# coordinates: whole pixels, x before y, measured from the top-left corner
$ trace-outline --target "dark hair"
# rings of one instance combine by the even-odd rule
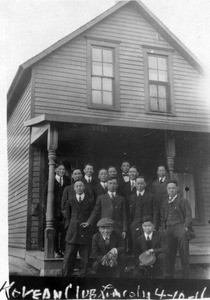
[[[100,168],[98,172],[98,175],[101,170],[106,170],[107,172],[107,169],[105,168]]]
[[[160,165],[157,167],[157,171],[160,167],[164,167],[166,171],[167,171],[165,166],[164,165]]]
[[[114,179],[118,182],[118,180],[116,176],[111,176],[109,175],[107,179],[107,181],[110,181]]]
[[[108,171],[110,168],[114,168],[117,172],[117,168],[115,166],[111,165],[109,165],[107,169]]]
[[[147,216],[143,216],[142,220],[142,224],[146,222],[150,222],[153,223],[153,219],[152,216],[148,215]]]
[[[129,169],[130,171],[131,168],[135,168],[136,170],[137,171],[138,171],[137,167],[135,165],[131,165]]]
[[[142,175],[138,176],[137,176],[136,180],[139,179],[144,179],[144,180],[146,184],[146,178]]]
[[[79,168],[73,168],[71,172],[72,172],[72,175],[74,171],[77,170],[78,170],[82,173],[81,169]]]
[[[82,179],[78,179],[74,181],[74,185],[76,182],[82,182],[84,185],[85,186],[84,180]]]
[[[84,170],[88,165],[93,167],[94,168],[93,164],[91,163],[86,163],[84,166]]]
[[[174,180],[169,180],[167,184],[168,186],[169,183],[173,183],[174,184],[178,187],[178,183],[177,180],[172,179]]]
[[[63,166],[65,169],[65,165],[61,162],[57,162],[55,166],[55,168],[60,167],[58,166]]]
[[[123,163],[128,163],[130,166],[130,162],[126,160],[124,160],[121,165],[121,167]]]

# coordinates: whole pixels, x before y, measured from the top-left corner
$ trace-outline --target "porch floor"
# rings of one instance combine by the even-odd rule
[[[12,257],[10,257],[9,264],[9,270],[11,275],[48,276],[62,276],[62,269],[63,259],[44,259],[44,251],[27,251],[25,260]],[[199,245],[196,243],[192,243],[190,246],[190,266],[191,272],[190,279],[210,279],[210,245],[208,244]],[[181,274],[181,269],[180,260],[177,255],[176,271],[175,278],[180,278]],[[89,267],[87,277],[91,277],[91,269]],[[131,277],[130,273],[125,273],[125,277]],[[76,274],[77,269],[74,273]]]

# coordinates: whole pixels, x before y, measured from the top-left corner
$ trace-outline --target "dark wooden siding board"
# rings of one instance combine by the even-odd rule
[[[112,118],[124,118],[129,121],[140,119],[146,123],[167,121],[171,124],[178,123],[183,125],[189,123],[188,126],[196,122],[203,125],[210,124],[206,107],[203,101],[203,96],[198,90],[202,77],[176,51],[172,52],[173,69],[174,79],[174,91],[175,111],[176,117],[169,117],[153,115],[148,116],[145,112],[145,98],[143,64],[143,54],[142,45],[160,47],[171,50],[171,45],[166,41],[136,12],[132,9],[123,8],[115,14],[110,16],[80,36],[58,49],[51,55],[39,63],[35,69],[36,85],[35,100],[35,115],[46,113],[54,113],[62,115],[66,114],[79,116],[88,115],[91,117]],[[119,113],[102,111],[87,108],[86,79],[87,79],[86,68],[86,36],[95,37],[99,39],[114,39],[119,41],[119,66],[120,74],[119,78],[121,110]]]
[[[9,213],[8,217],[9,233],[9,246],[16,244],[17,247],[24,248],[26,247],[26,230],[27,224],[26,220],[28,195],[27,193],[28,181],[28,173],[29,153],[28,149],[30,133],[30,129],[23,126],[24,121],[30,118],[31,90],[31,84],[30,82],[18,103],[8,123],[8,164],[9,178],[8,182],[9,186],[8,201],[8,209]]]
[[[201,173],[201,178],[202,194],[204,205],[204,214],[205,222],[207,225],[210,219],[210,164],[208,163],[205,168]]]

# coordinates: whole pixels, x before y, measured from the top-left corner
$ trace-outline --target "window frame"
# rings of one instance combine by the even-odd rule
[[[88,39],[87,42],[87,93],[88,99],[87,104],[88,108],[104,110],[110,110],[119,111],[120,109],[119,88],[119,46],[118,44],[114,42],[94,39]],[[113,95],[112,93],[113,100],[113,104],[111,105],[101,104],[97,104],[92,102],[92,48],[95,46],[103,49],[107,48],[108,49],[112,49],[113,51],[114,56],[113,61]]]
[[[174,94],[173,76],[173,72],[172,55],[173,49],[160,49],[147,46],[144,46],[143,49],[144,67],[144,71],[145,95],[145,105],[146,113],[150,114],[163,115],[175,116]],[[149,80],[149,73],[148,56],[165,57],[167,58],[167,61],[168,81],[161,81]],[[158,86],[158,81],[160,86],[166,86],[166,94],[169,94],[165,97],[170,100],[166,103],[167,107],[167,111],[152,111],[150,107],[150,93],[149,95],[150,84],[154,84]]]

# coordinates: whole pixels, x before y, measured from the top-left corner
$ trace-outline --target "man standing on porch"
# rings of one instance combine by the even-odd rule
[[[54,191],[54,212],[55,240],[55,258],[62,258],[65,248],[65,238],[64,219],[62,213],[61,202],[64,189],[70,184],[70,182],[69,178],[65,176],[65,167],[62,163],[58,163],[56,166],[55,170]],[[48,182],[46,182],[44,189],[44,194],[43,198],[44,202],[43,204],[44,208],[44,212],[46,213],[47,204]]]
[[[130,178],[128,172],[129,172],[130,164],[128,161],[123,161],[122,165],[121,166],[122,173],[121,174],[118,181],[119,185],[118,188],[118,192],[121,196],[125,196],[123,195],[124,191],[124,187],[127,182],[129,182]]]
[[[107,218],[113,220],[113,230],[118,234],[122,235],[123,239],[125,239],[127,230],[127,223],[125,203],[125,199],[121,196],[117,195],[116,191],[118,186],[117,182],[117,178],[110,176],[112,177],[108,177],[107,185],[108,191],[107,193],[98,197],[96,204],[92,213],[88,220],[82,224],[85,227],[96,223],[97,220],[103,218]]]
[[[94,200],[95,203],[99,195],[104,194],[106,194],[108,190],[107,185],[108,172],[107,171],[105,168],[103,168],[99,170],[98,177],[100,182],[96,184],[93,188]]]
[[[161,209],[161,226],[165,234],[169,250],[170,274],[172,279],[174,277],[176,256],[178,248],[180,256],[182,268],[182,278],[189,278],[190,269],[189,266],[189,240],[191,239],[194,232],[192,228],[192,215],[190,206],[187,199],[183,198],[178,192],[178,185],[176,180],[170,180],[167,185],[167,189],[168,197],[162,202]]]
[[[160,225],[160,214],[161,204],[164,198],[166,198],[168,194],[167,193],[167,184],[169,180],[165,166],[161,165],[157,167],[157,179],[152,183],[152,187],[151,191],[154,196],[158,206],[158,224],[156,224],[156,229],[158,229]]]
[[[85,194],[85,186],[83,180],[79,180],[74,183],[75,196],[69,199],[69,200],[66,204],[66,222],[65,227],[67,228],[66,241],[66,246],[64,259],[63,264],[63,276],[71,276],[74,270],[75,265],[78,251],[81,258],[80,260],[79,271],[78,277],[83,277],[86,275],[89,255],[89,250],[91,242],[91,231],[89,227],[82,226],[83,222],[86,222],[90,216],[92,209],[93,204],[91,199]]]

